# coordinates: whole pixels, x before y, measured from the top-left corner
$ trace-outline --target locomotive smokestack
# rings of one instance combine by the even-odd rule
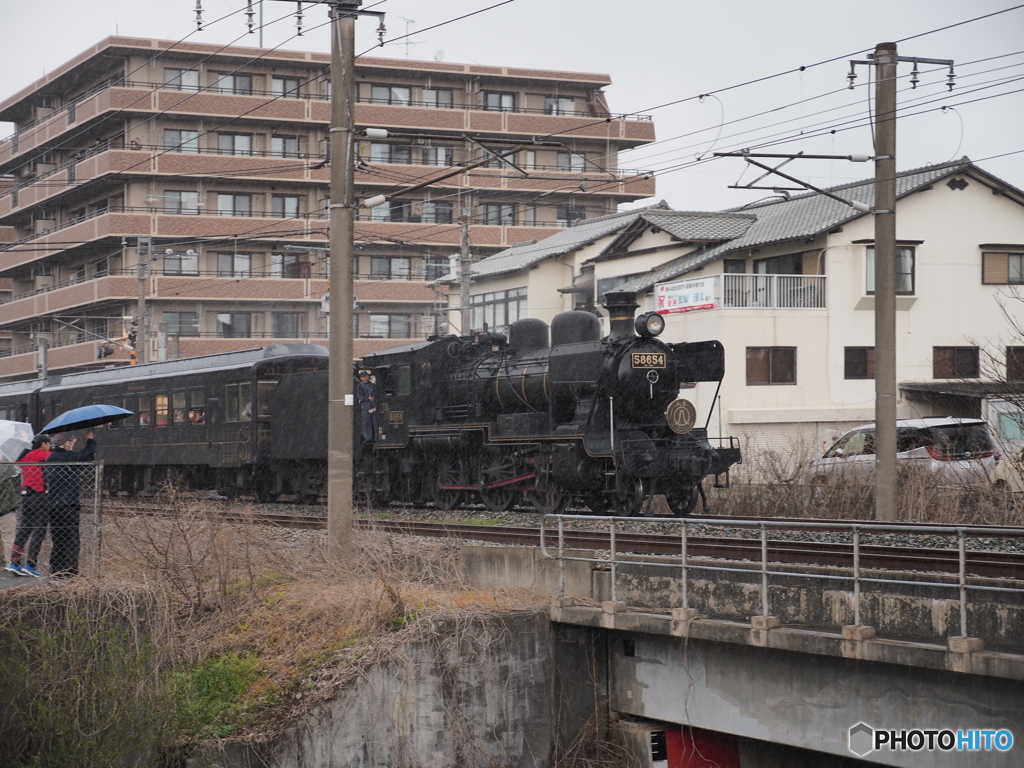
[[[635,310],[640,306],[636,301],[636,293],[624,291],[620,292],[609,292],[605,294],[604,305],[609,314],[609,338],[627,338],[635,336],[634,321]]]

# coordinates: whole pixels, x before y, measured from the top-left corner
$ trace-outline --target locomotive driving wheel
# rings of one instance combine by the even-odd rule
[[[500,513],[510,510],[516,501],[517,493],[511,484],[494,487],[487,487],[517,478],[518,470],[514,458],[502,455],[499,451],[490,451],[484,454],[481,465],[481,475],[483,483],[479,493],[482,502],[487,509],[493,512]]]
[[[677,487],[666,493],[666,500],[674,516],[682,518],[688,516],[696,507],[699,497],[699,488],[695,485],[687,487]]]
[[[569,495],[559,487],[551,483],[547,483],[545,487],[527,492],[527,499],[540,514],[560,514],[565,508],[569,500]]]
[[[456,489],[442,487],[463,484],[458,457],[450,456],[441,456],[433,463],[433,472],[434,476],[432,490],[432,496],[435,506],[444,511],[448,511],[460,505],[463,500],[463,491]]]
[[[646,490],[642,478],[632,477],[625,480],[621,489],[612,495],[614,511],[617,516],[631,517],[640,513],[646,497]]]

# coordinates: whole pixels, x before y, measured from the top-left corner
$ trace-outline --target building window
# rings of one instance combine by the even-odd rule
[[[844,379],[873,379],[875,375],[875,347],[845,347],[844,352]]]
[[[215,87],[218,92],[223,94],[248,95],[252,95],[252,76],[243,74],[226,74],[219,75]]]
[[[251,277],[251,258],[250,254],[233,253],[219,253],[217,256],[217,277],[224,277],[246,278]]]
[[[169,190],[164,193],[164,202],[163,213],[197,215],[199,212],[198,205],[199,201],[198,192],[194,191],[179,191]]]
[[[432,108],[452,108],[454,102],[453,95],[453,91],[448,89],[423,89],[423,105]]]
[[[746,271],[746,259],[725,259],[723,263],[723,273],[728,274],[744,274]]]
[[[779,385],[796,383],[796,347],[746,347],[746,385]]]
[[[515,206],[511,204],[504,204],[488,203],[484,205],[484,217],[483,224],[490,225],[513,226],[514,222],[514,214]]]
[[[402,145],[382,143],[372,143],[370,147],[370,162],[376,163],[411,164],[411,147],[407,145]]]
[[[977,378],[979,374],[979,349],[975,347],[933,347],[933,378],[938,379],[967,378]]]
[[[218,153],[224,155],[252,155],[252,136],[248,134],[222,133],[218,135]]]
[[[276,96],[286,96],[294,98],[299,98],[300,82],[299,78],[272,76],[272,93]]]
[[[410,275],[410,261],[408,258],[396,257],[371,257],[371,277],[378,279],[409,279]]]
[[[298,158],[299,154],[299,142],[297,136],[273,136],[271,140],[271,153],[273,157]]]
[[[427,165],[444,166],[448,166],[452,165],[453,157],[453,148],[449,146],[425,146],[423,149],[423,164]]]
[[[914,281],[915,249],[911,247],[897,247],[895,256],[896,262],[896,294],[901,295],[914,295]],[[866,277],[867,293],[872,295],[875,291],[875,271],[874,246],[868,246],[866,256],[866,264],[867,272]]]
[[[982,253],[982,284],[1024,284],[1024,253],[987,253]]]
[[[407,200],[392,200],[381,205],[373,207],[370,212],[370,220],[381,222],[421,222],[423,213],[422,204]]]
[[[1015,382],[1024,381],[1024,347],[1006,347],[1006,380]]]
[[[196,312],[175,312],[163,311],[163,320],[167,328],[167,334],[170,336],[199,336],[198,315]]]
[[[545,97],[545,113],[555,115],[569,115],[574,114],[574,99],[565,97]]]
[[[410,338],[411,317],[407,315],[401,315],[371,314],[368,336],[376,338]]]
[[[199,258],[198,254],[176,253],[163,256],[163,273],[166,275],[199,275]]]
[[[252,215],[252,207],[251,196],[247,194],[230,194],[220,193],[217,195],[218,203],[218,215],[223,216],[231,216],[248,217]]]
[[[299,196],[277,195],[272,195],[272,216],[278,218],[298,218],[299,214]]]
[[[271,277],[282,278],[297,278],[301,277],[299,263],[299,258],[297,254],[289,254],[275,253],[271,255]]]
[[[510,112],[514,110],[515,106],[515,94],[511,93],[495,92],[485,92],[484,97],[484,108],[488,111],[495,111]]]
[[[537,170],[537,155],[536,150],[526,150],[522,161],[524,170]]]
[[[291,312],[273,312],[271,317],[272,323],[272,333],[275,338],[299,338],[299,313]]]
[[[525,205],[520,208],[520,224],[523,226],[532,226],[536,225],[536,206],[530,205]]]
[[[251,334],[251,315],[248,313],[220,313],[216,315],[217,331],[217,335],[221,338],[249,338]]]
[[[562,152],[557,152],[557,167],[558,171],[579,173],[585,171],[586,162],[585,155],[580,153]]]
[[[424,276],[427,281],[433,281],[449,275],[450,267],[450,263],[448,257],[442,256],[426,256],[424,260]]]
[[[411,106],[411,87],[402,86],[374,85],[371,88],[371,103],[407,106]]]
[[[585,219],[585,209],[568,206],[556,207],[556,226],[565,227],[571,226],[577,221]]]
[[[198,132],[193,130],[165,129],[163,147],[169,151],[188,153],[199,153]]]
[[[423,203],[423,220],[425,223],[438,224],[452,224],[453,206],[451,202],[434,202],[428,201]]]
[[[167,89],[199,91],[199,73],[195,70],[187,70],[176,68],[164,68],[164,87]]]
[[[499,331],[504,330],[512,323],[519,319],[527,317],[527,288],[519,288],[474,295],[470,297],[472,312],[471,325],[473,330],[482,330],[485,323],[489,330]]]

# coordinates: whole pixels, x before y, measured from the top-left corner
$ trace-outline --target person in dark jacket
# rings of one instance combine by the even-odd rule
[[[44,466],[44,472],[52,549],[50,555],[50,574],[58,578],[77,575],[80,544],[79,530],[81,509],[79,496],[81,469],[77,467]],[[86,432],[86,446],[81,450],[75,451],[76,438],[70,433],[59,433],[52,438],[52,452],[46,460],[47,465],[59,463],[89,462],[94,459],[97,446],[92,429]]]
[[[38,466],[23,466],[21,472],[21,512],[14,540],[11,558],[6,570],[21,576],[31,576],[39,578],[43,575],[37,568],[37,559],[47,531],[48,510],[42,468]],[[17,463],[30,464],[44,462],[50,454],[51,438],[46,434],[39,434],[33,438],[30,449],[25,452],[17,459]],[[28,544],[27,559],[23,560],[25,544]]]
[[[361,425],[361,433],[363,441],[368,444],[374,442],[375,436],[376,390],[376,385],[370,380],[370,370],[359,370],[359,382],[356,388],[357,399],[360,407]]]

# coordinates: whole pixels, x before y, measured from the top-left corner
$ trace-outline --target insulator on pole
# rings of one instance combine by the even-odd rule
[[[203,11],[201,3],[201,0],[196,0],[195,15],[195,19],[197,26],[197,31],[202,31],[202,15]]]

